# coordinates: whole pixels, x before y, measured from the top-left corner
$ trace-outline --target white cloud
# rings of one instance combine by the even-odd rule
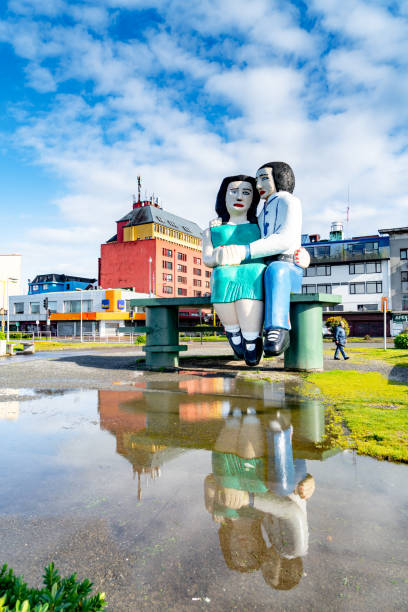
[[[165,207],[205,225],[213,213],[214,199],[222,176],[239,172],[254,173],[260,164],[275,158],[290,162],[296,171],[297,192],[304,202],[304,229],[327,235],[330,222],[345,214],[348,185],[351,193],[351,222],[352,234],[374,233],[378,227],[387,226],[391,213],[394,225],[406,225],[407,155],[405,151],[408,83],[402,76],[401,64],[406,62],[407,24],[400,16],[391,14],[379,3],[345,0],[311,0],[308,14],[317,20],[310,32],[301,27],[297,8],[263,0],[246,1],[154,2],[107,0],[98,4],[46,3],[37,10],[34,2],[15,0],[11,6],[25,17],[0,24],[0,40],[9,40],[18,55],[28,60],[27,82],[39,92],[54,92],[47,111],[14,115],[21,124],[15,141],[32,153],[35,162],[53,171],[62,181],[64,193],[52,197],[60,222],[43,220],[27,235],[35,251],[33,266],[47,256],[42,243],[53,244],[55,264],[71,272],[76,264],[83,275],[84,258],[91,258],[94,267],[100,242],[115,233],[114,221],[129,211],[137,175],[142,174],[145,189],[160,196]],[[157,8],[164,22],[137,33],[138,39],[119,41],[109,34],[114,9]],[[65,27],[52,18],[56,13],[69,15],[77,22]],[[106,29],[103,36],[92,34],[92,28]],[[325,48],[331,35],[334,46]],[[61,95],[61,87],[73,93]]]

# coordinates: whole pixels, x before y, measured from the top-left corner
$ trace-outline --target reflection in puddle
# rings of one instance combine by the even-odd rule
[[[29,579],[34,567],[54,559],[93,580],[97,589],[106,591],[113,610],[189,610],[194,602],[210,603],[212,610],[270,610],[272,595],[274,609],[338,609],[339,600],[348,601],[344,609],[386,609],[391,600],[395,609],[403,609],[408,597],[406,578],[406,496],[408,473],[406,466],[395,466],[339,452],[334,446],[321,402],[303,398],[298,388],[279,383],[265,383],[187,374],[170,381],[139,380],[133,390],[46,392],[31,393],[4,389],[0,395],[0,438],[0,531],[2,535],[2,562],[6,561]],[[362,585],[366,585],[367,606],[361,605]],[[399,581],[398,594],[388,577]]]
[[[195,378],[168,385],[166,391],[145,385],[144,389],[133,392],[99,391],[100,426],[116,435],[117,452],[129,460],[138,479],[138,499],[142,498],[142,476],[154,479],[161,474],[160,467],[189,448],[211,450],[212,472],[204,478],[204,504],[214,522],[220,524],[218,534],[220,547],[227,567],[240,572],[260,570],[266,583],[277,589],[291,589],[302,577],[302,560],[308,549],[307,501],[315,491],[314,477],[307,472],[306,459],[322,459],[336,452],[326,435],[323,404],[315,400],[304,400],[279,383],[256,384],[217,378]]]

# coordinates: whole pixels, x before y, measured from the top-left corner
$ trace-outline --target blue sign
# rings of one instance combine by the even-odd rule
[[[102,299],[102,308],[105,309],[109,309],[110,305],[110,300],[108,299]]]
[[[125,308],[125,300],[120,299],[120,300],[117,301],[117,304],[118,310],[124,310]]]

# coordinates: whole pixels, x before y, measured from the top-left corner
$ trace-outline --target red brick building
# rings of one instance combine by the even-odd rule
[[[211,270],[202,264],[202,232],[197,224],[168,212],[148,201],[133,203],[133,210],[118,221],[116,235],[101,245],[101,256],[99,260],[99,285],[103,288],[133,288],[136,292],[151,293],[159,297],[205,296],[210,294],[210,286]]]

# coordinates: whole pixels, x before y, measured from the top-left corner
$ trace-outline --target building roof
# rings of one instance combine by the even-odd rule
[[[82,277],[72,276],[61,274],[49,273],[51,274],[47,274],[37,275],[29,284],[33,284],[55,282],[66,282],[73,281],[91,283],[97,282],[95,278],[86,278]]]
[[[136,207],[136,208],[119,220],[119,222],[128,221],[125,227],[129,227],[134,226],[151,223],[155,223],[181,232],[189,234],[198,238],[202,238],[202,230],[197,224],[191,221],[173,214],[160,208],[157,208],[153,206]]]
[[[107,239],[107,243],[116,242],[117,240],[117,234],[116,234],[113,236],[108,240]]]
[[[380,229],[377,231],[381,234],[393,234],[404,233],[408,233],[408,227],[398,227],[400,228],[381,229]]]

